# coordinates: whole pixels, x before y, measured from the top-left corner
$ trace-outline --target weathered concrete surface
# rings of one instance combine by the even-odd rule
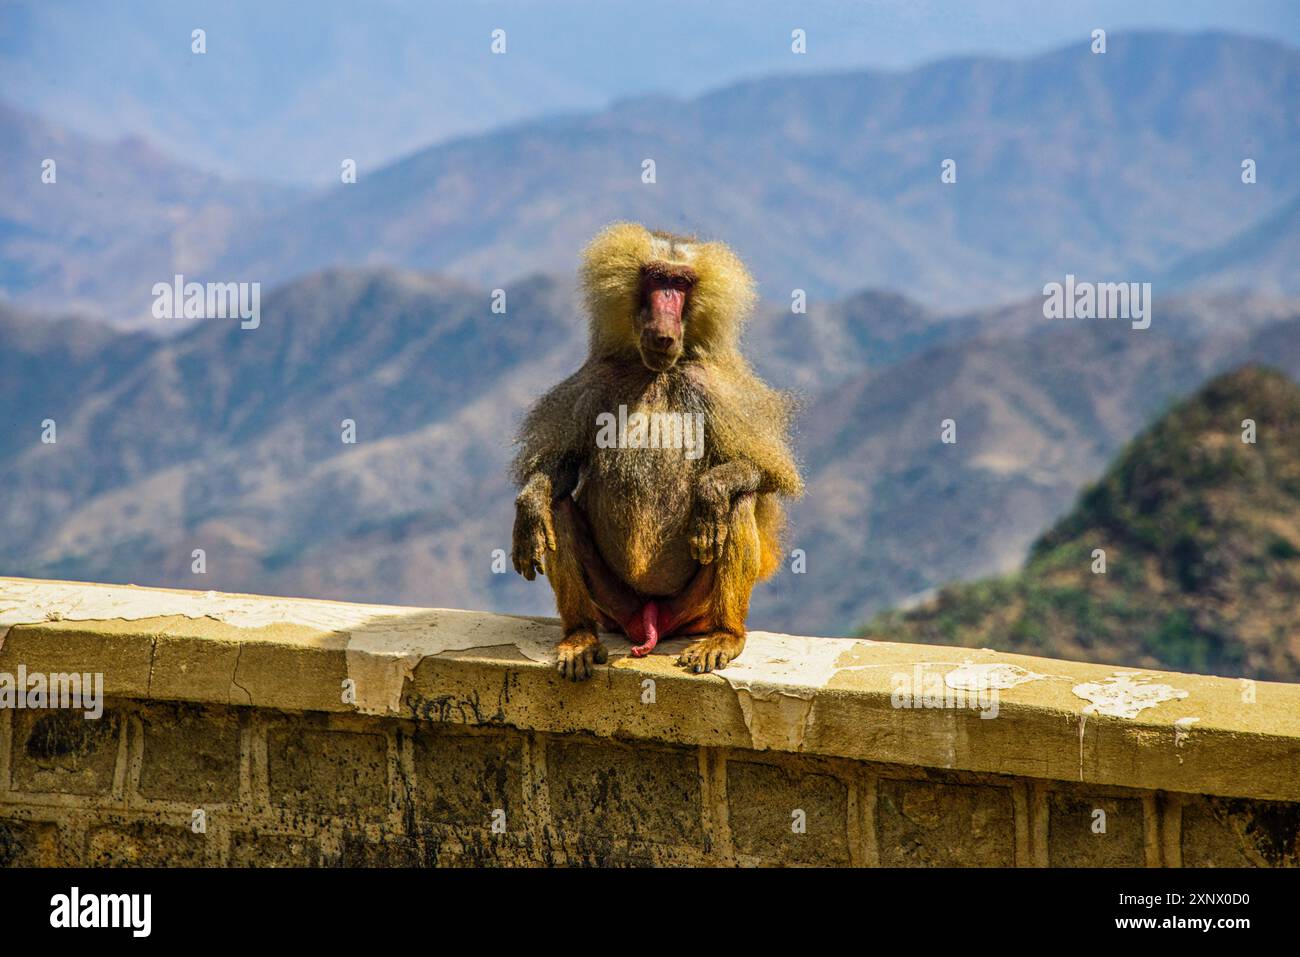
[[[880,864],[893,865],[1300,863],[1300,686],[1113,668],[981,651],[753,633],[740,660],[718,675],[688,675],[674,664],[680,640],[641,660],[626,655],[626,641],[607,635],[610,660],[587,684],[571,685],[554,674],[550,649],[559,632],[554,621],[480,613],[0,578],[0,673],[102,673],[108,708],[97,722],[59,711],[0,710],[0,863],[596,863]]]

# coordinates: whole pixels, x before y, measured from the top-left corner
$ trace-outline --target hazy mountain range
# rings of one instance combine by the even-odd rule
[[[1117,36],[1134,27],[1224,29],[1297,44],[1300,28],[1283,0],[1257,0],[1240,5],[1148,0],[1136,6],[1123,0],[874,0],[868,4],[832,0],[738,0],[657,0],[652,11],[636,0],[481,0],[460,4],[432,4],[424,0],[381,0],[360,17],[352,0],[314,0],[307,17],[297,5],[248,0],[135,0],[126,5],[89,0],[5,0],[0,6],[0,71],[6,98],[96,136],[112,138],[127,130],[163,145],[190,164],[231,175],[303,184],[337,183],[339,161],[346,155],[371,170],[431,144],[540,115],[595,109],[628,96],[661,89],[689,98],[741,78],[792,72],[811,74],[874,65],[898,69],[969,51],[1021,57],[1072,42],[1086,44],[1098,25]],[[807,36],[806,54],[793,54],[789,35],[796,26]],[[205,30],[206,54],[192,53],[193,30]],[[508,44],[499,55],[489,47],[496,30]]]
[[[4,444],[0,572],[544,613],[552,607],[546,584],[493,573],[494,549],[508,549],[513,496],[504,473],[514,427],[530,399],[581,363],[585,346],[569,282],[539,276],[507,287],[508,314],[493,315],[488,292],[426,275],[378,270],[332,270],[289,285],[265,297],[261,327],[244,331],[235,320],[209,321],[167,340],[7,312],[2,319]],[[756,317],[747,334],[748,350],[765,376],[804,395],[797,444],[808,475],[808,495],[793,508],[789,546],[806,551],[807,574],[784,572],[756,592],[752,623],[807,633],[843,633],[879,611],[944,582],[1009,569],[1121,445],[1172,398],[1248,358],[1264,358],[1300,376],[1300,304],[1226,296],[1155,302],[1152,329],[1135,332],[1125,322],[1045,320],[1039,303],[966,314],[938,315],[894,294],[866,293],[799,315],[769,307]],[[944,418],[957,421],[957,444],[939,442]],[[56,443],[39,441],[45,419],[57,423]],[[195,548],[205,551],[206,575],[191,573]],[[342,441],[346,419],[356,422],[356,444]]]
[[[202,270],[224,251],[249,220],[291,201],[297,193],[279,188],[230,182],[179,164],[145,140],[133,137],[110,143],[93,140],[27,114],[0,100],[0,167],[4,180],[0,195],[0,292],[6,298],[60,314],[76,312],[122,324],[138,324],[149,315],[152,285],[175,274]],[[52,161],[52,182],[45,182],[47,161]]]
[[[687,100],[663,96],[620,101],[606,110],[531,121],[435,145],[380,168],[360,167],[357,182],[306,194],[215,183],[147,151],[141,143],[92,144],[8,108],[0,114],[0,166],[13,172],[0,206],[4,293],[19,304],[45,310],[76,309],[128,324],[149,322],[150,288],[178,272],[196,280],[278,283],[331,266],[388,265],[453,275],[492,288],[536,272],[568,273],[582,244],[600,225],[619,217],[729,239],[752,264],[767,299],[788,301],[793,288],[834,299],[866,287],[893,288],[931,307],[951,308],[1022,299],[1069,272],[1091,280],[1164,281],[1165,291],[1211,271],[1234,285],[1268,282],[1287,294],[1298,292],[1295,272],[1258,259],[1251,229],[1295,243],[1295,216],[1276,218],[1299,193],[1287,171],[1300,162],[1300,52],[1274,42],[1224,34],[1131,33],[1111,35],[1105,55],[1080,44],[1029,59],[959,58],[900,72],[863,71],[754,79]],[[63,159],[57,185],[40,182],[41,159]],[[1242,159],[1255,160],[1257,183],[1241,182]],[[956,183],[941,183],[942,163],[956,162]],[[644,161],[654,160],[654,183],[643,182]],[[1197,254],[1210,257],[1200,268],[1185,265]]]
[[[1300,53],[1272,43],[1222,34],[1113,36],[1103,57],[1075,48],[1028,60],[954,59],[908,72],[758,79],[690,100],[625,101],[603,112],[537,121],[433,147],[323,193],[228,182],[182,167],[139,140],[99,144],[9,108],[0,111],[0,169],[24,172],[0,202],[0,484],[0,573],[550,613],[550,589],[493,569],[509,542],[513,493],[504,474],[513,430],[530,400],[582,362],[585,335],[571,279],[579,247],[601,223],[620,215],[726,238],[749,259],[767,300],[747,332],[747,350],[764,376],[803,395],[797,442],[809,494],[792,508],[789,547],[805,551],[807,573],[784,571],[754,594],[752,627],[838,635],[948,582],[1010,572],[1123,446],[1173,401],[1243,362],[1264,361],[1300,378],[1296,190],[1285,173],[1300,157]],[[261,325],[148,320],[153,282],[187,279],[264,282]],[[1043,318],[1041,287],[1064,276],[1155,283],[1153,324]],[[807,315],[790,312],[792,288],[812,293]],[[1258,183],[1241,183],[1241,158],[1257,160]],[[42,158],[57,158],[57,183],[40,182]],[[957,158],[957,183],[940,183],[940,162]],[[507,291],[508,313],[491,312],[494,287]],[[957,443],[940,443],[942,420],[956,421]],[[656,183],[640,181],[644,157],[656,159]],[[206,573],[193,573],[194,550],[203,549]]]

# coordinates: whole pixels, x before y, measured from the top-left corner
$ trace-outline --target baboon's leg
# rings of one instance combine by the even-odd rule
[[[727,518],[727,532],[720,556],[702,567],[682,592],[670,598],[645,600],[616,576],[596,549],[585,514],[570,497],[562,497],[553,504],[557,549],[547,555],[546,573],[554,591],[565,634],[557,647],[557,669],[572,681],[590,677],[592,664],[606,661],[606,651],[596,636],[600,621],[615,622],[634,644],[632,653],[639,657],[651,651],[661,635],[699,635],[678,660],[698,673],[722,668],[741,653],[745,639],[745,623],[751,591],[759,576],[761,546],[753,492],[738,495]]]
[[[633,644],[631,652],[636,658],[646,655],[655,647],[661,634],[659,604],[655,599],[644,599],[614,573],[596,547],[586,515],[572,498],[565,497],[553,503],[553,511],[559,550],[570,556],[570,562],[556,562],[568,570],[561,573],[566,579],[564,586],[567,591],[576,591],[581,585],[580,606],[592,608],[594,621],[611,629],[620,628]],[[557,588],[557,605],[561,602]]]
[[[750,492],[737,497],[729,515],[727,533],[720,558],[701,568],[700,577],[712,568],[712,586],[705,596],[699,596],[692,586],[670,604],[673,615],[680,623],[676,633],[700,634],[704,635],[688,646],[679,658],[679,662],[697,673],[723,668],[742,652],[745,641],[745,625],[751,592],[759,576],[761,562],[759,530],[755,516],[755,496]]]
[[[607,652],[598,637],[597,610],[584,577],[580,559],[583,535],[575,518],[580,512],[571,498],[565,496],[553,503],[553,520],[557,547],[545,555],[544,571],[554,593],[564,635],[556,646],[557,659],[556,667],[560,674],[573,682],[591,677],[593,666],[607,661]]]
[[[661,634],[667,636],[691,636],[713,631],[713,598],[720,566],[717,561],[706,565],[700,566],[688,584],[675,596],[658,600],[658,623]]]
[[[586,515],[572,498],[566,497],[554,503],[553,513],[559,537],[558,525],[565,524],[569,548],[590,600],[597,612],[625,627],[628,621],[639,617],[643,602],[631,587],[622,582],[607,564],[597,547]]]

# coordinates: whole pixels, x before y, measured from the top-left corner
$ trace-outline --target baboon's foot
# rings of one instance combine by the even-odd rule
[[[714,632],[691,643],[679,657],[678,663],[697,674],[710,672],[724,668],[742,653],[745,642],[745,636],[727,632]]]
[[[595,664],[604,664],[607,660],[607,651],[594,632],[587,630],[576,630],[563,638],[556,644],[556,670],[565,678],[571,681],[582,681],[591,677]]]

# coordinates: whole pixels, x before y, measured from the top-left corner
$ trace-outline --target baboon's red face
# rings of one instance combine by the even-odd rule
[[[642,269],[641,306],[638,313],[638,349],[643,362],[652,371],[660,372],[671,368],[681,356],[691,293],[697,281],[696,273],[688,266],[656,262],[648,264]]]

